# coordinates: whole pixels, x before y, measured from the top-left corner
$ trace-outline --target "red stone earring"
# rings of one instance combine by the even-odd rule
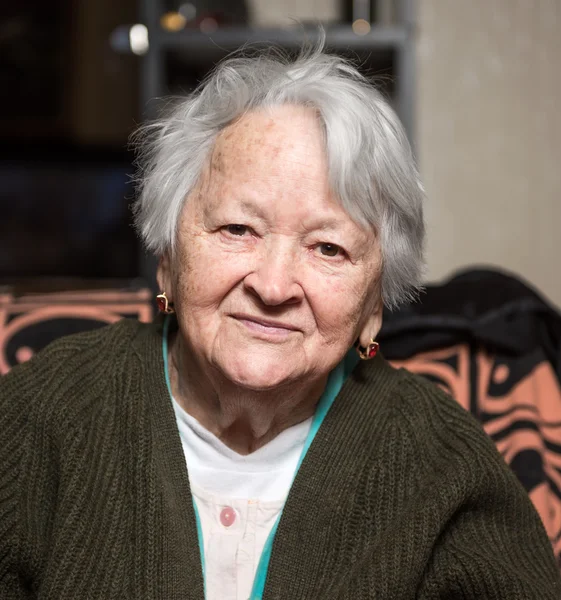
[[[378,351],[379,347],[379,343],[371,339],[371,340],[367,347],[365,348],[357,344],[356,349],[359,356],[362,360],[367,360],[371,359],[375,357]]]
[[[169,302],[165,291],[160,294],[156,296],[156,301],[158,308],[160,312],[166,314],[170,314],[175,312],[173,308]]]

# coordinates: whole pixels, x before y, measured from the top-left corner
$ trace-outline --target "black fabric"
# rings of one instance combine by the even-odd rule
[[[391,360],[403,360],[419,353],[462,343],[485,347],[488,351],[511,356],[523,356],[540,347],[561,380],[561,314],[537,292],[521,280],[502,271],[491,269],[479,269],[460,272],[442,285],[427,287],[419,302],[408,305],[396,312],[385,312],[384,323],[378,339],[386,357]]]
[[[409,305],[396,313],[385,313],[383,327],[378,337],[384,357],[394,361],[404,361],[405,368],[411,369],[444,388],[479,420],[527,491],[538,494],[535,499],[561,564],[561,528],[552,514],[561,509],[560,464],[561,407],[559,385],[551,385],[543,366],[545,362],[551,365],[554,379],[561,384],[561,314],[536,291],[519,279],[499,270],[479,269],[460,272],[442,285],[428,287],[418,303]],[[467,352],[468,368],[461,371],[459,355]],[[547,492],[547,502],[542,500],[544,485]]]

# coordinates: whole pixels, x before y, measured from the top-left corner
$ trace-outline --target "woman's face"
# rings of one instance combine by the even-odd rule
[[[162,258],[158,273],[159,283],[175,306],[184,343],[199,363],[210,365],[239,386],[261,390],[326,376],[360,335],[363,344],[376,335],[382,320],[378,289],[380,254],[374,234],[356,225],[337,202],[329,187],[327,165],[321,129],[313,109],[285,105],[270,111],[251,112],[221,133],[197,188],[187,199],[178,226],[176,253]]]

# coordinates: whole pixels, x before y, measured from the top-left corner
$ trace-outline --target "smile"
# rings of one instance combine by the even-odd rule
[[[242,315],[232,315],[234,319],[251,332],[258,335],[260,337],[264,336],[267,337],[284,338],[298,330],[294,326],[280,322],[274,321]]]

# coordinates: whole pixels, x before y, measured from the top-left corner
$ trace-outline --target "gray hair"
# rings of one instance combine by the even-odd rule
[[[316,110],[324,131],[331,186],[345,210],[359,224],[373,228],[378,235],[382,257],[381,291],[383,303],[390,309],[414,298],[422,285],[424,237],[423,205],[424,193],[406,135],[398,118],[379,90],[363,76],[350,61],[324,53],[322,40],[316,46],[303,49],[297,58],[292,59],[277,52],[265,51],[252,55],[242,53],[223,60],[191,96],[181,100],[168,115],[142,127],[133,139],[138,151],[136,182],[139,194],[134,206],[135,224],[147,248],[158,255],[173,250],[178,219],[187,196],[196,185],[221,131],[248,111],[288,104],[309,106]]]

